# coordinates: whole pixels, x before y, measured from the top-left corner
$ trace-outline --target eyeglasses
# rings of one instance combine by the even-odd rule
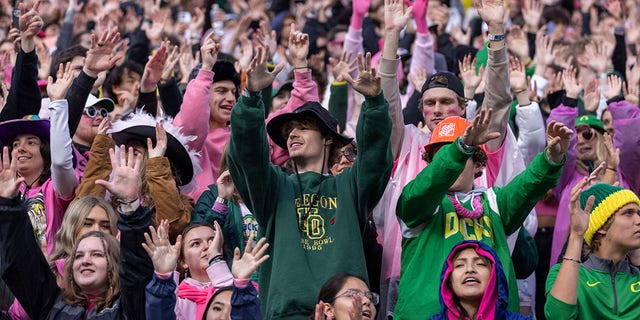
[[[108,111],[104,108],[97,109],[97,108],[93,106],[89,106],[84,109],[84,113],[89,117],[91,118],[95,118],[98,114],[98,113],[104,118],[108,117]]]
[[[347,289],[346,291],[341,294],[337,295],[333,300],[334,302],[337,298],[342,297],[347,297],[352,298],[357,295],[361,297],[361,298],[365,298],[365,297],[375,305],[379,304],[379,296],[378,294],[373,292],[367,291],[366,292],[358,289]]]
[[[578,132],[582,137],[585,141],[591,141],[595,136],[594,129],[592,128],[586,128],[582,130],[579,130]]]

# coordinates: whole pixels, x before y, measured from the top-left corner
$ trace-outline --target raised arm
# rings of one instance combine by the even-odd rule
[[[208,37],[201,48],[202,66],[195,79],[189,82],[180,110],[174,120],[174,124],[181,127],[184,134],[196,136],[196,139],[188,143],[190,148],[194,150],[202,150],[209,131],[209,124],[211,111],[209,106],[209,102],[211,95],[211,89],[214,74],[212,69],[217,59],[217,55],[221,46]]]
[[[492,40],[490,37],[488,48],[488,61],[485,76],[485,96],[482,108],[494,110],[490,128],[491,132],[500,132],[502,136],[498,139],[489,141],[486,147],[489,152],[494,152],[498,150],[503,143],[509,119],[511,99],[509,87],[509,76],[507,55],[504,37],[504,17],[505,9],[503,0],[474,0],[474,5],[477,9],[479,15],[488,26],[489,34],[496,37]]]
[[[120,232],[120,262],[119,275],[121,283],[120,301],[124,316],[131,319],[145,319],[145,287],[152,278],[153,266],[151,259],[142,246],[145,241],[144,233],[152,224],[151,212],[147,207],[141,206],[139,199],[140,175],[140,169],[142,161],[142,154],[135,156],[132,146],[126,151],[124,146],[120,146],[120,158],[116,157],[114,149],[109,150],[110,160],[113,169],[112,178],[108,181],[98,179],[95,183],[107,189],[119,202],[118,211],[120,215],[118,221],[118,228]]]
[[[104,118],[99,125],[97,134],[91,146],[89,160],[87,164],[80,184],[76,190],[76,199],[86,196],[91,195],[104,198],[106,194],[106,190],[101,186],[94,182],[100,179],[107,180],[112,170],[109,153],[109,149],[114,147],[114,141],[110,137],[106,135],[107,130],[110,129],[111,125],[109,118]]]
[[[0,246],[3,250],[0,250],[0,275],[20,303],[31,319],[45,319],[59,294],[61,289],[56,285],[56,280],[38,246],[27,213],[27,209],[18,196],[19,185],[24,182],[24,178],[17,178],[17,160],[15,156],[10,162],[8,148],[4,146],[0,168]]]
[[[587,201],[584,209],[580,209],[580,194],[582,190],[593,178],[593,176],[584,178],[572,189],[569,207],[570,221],[570,232],[565,253],[555,279],[553,277],[556,267],[551,270],[550,276],[547,282],[547,289],[552,282],[551,290],[547,290],[547,300],[544,307],[545,315],[550,318],[555,318],[558,311],[566,308],[558,308],[558,306],[568,305],[574,310],[573,314],[577,314],[578,282],[582,257],[583,237],[589,225],[589,216],[595,200],[594,196],[589,197]]]
[[[402,0],[385,0],[384,14],[385,24],[384,42],[380,64],[379,74],[381,78],[381,84],[383,93],[385,98],[389,104],[389,111],[392,121],[391,145],[394,159],[398,157],[402,148],[404,132],[404,122],[398,82],[398,67],[401,61],[397,56],[397,52],[400,35],[401,30],[405,27],[411,15],[411,8],[404,8],[404,4]]]
[[[162,220],[168,220],[170,225],[169,235],[171,239],[175,239],[189,223],[194,205],[193,199],[181,195],[171,171],[171,167],[168,158],[164,156],[167,148],[167,135],[162,123],[156,123],[155,133],[156,139],[155,147],[150,138],[147,138],[147,144],[149,157],[146,164],[146,179],[149,189],[149,195],[153,200],[155,204],[154,210],[156,224]]]
[[[18,53],[13,71],[11,86],[5,105],[0,114],[0,121],[4,121],[14,119],[18,119],[30,114],[38,114],[41,106],[41,97],[40,90],[37,84],[38,76],[38,61],[35,49],[35,37],[38,32],[43,26],[43,21],[37,12],[40,1],[36,1],[32,8],[27,11],[27,3],[19,3],[21,15],[19,19],[20,41],[21,46]]]
[[[282,61],[271,73],[267,69],[267,54],[265,48],[259,46],[256,50],[256,54],[247,73],[246,85],[240,98],[232,110],[231,125],[234,129],[231,133],[227,158],[232,179],[241,197],[245,202],[260,224],[266,223],[267,214],[273,210],[269,206],[272,202],[267,199],[274,199],[273,191],[274,179],[281,170],[271,165],[265,125],[264,124],[264,111],[259,92],[270,84],[276,76],[284,67]]]
[[[75,80],[68,92],[66,98],[69,103],[69,127],[70,135],[73,136],[79,124],[87,98],[99,74],[112,68],[121,57],[119,54],[114,54],[114,49],[121,36],[115,27],[102,34],[97,35],[92,33],[91,38],[91,44],[86,57],[82,71]]]
[[[144,233],[145,241],[142,246],[149,256],[154,266],[154,274],[152,279],[146,287],[145,291],[146,295],[145,313],[147,319],[171,320],[176,319],[176,315],[174,311],[176,300],[176,284],[172,276],[173,272],[176,268],[182,243],[182,239],[181,235],[178,236],[174,245],[171,245],[169,241],[169,224],[167,220],[162,220],[158,225],[157,231],[152,225],[150,228],[150,233]]]
[[[67,63],[66,66],[60,65],[58,72],[56,81],[54,82],[52,77],[48,78],[47,92],[51,101],[48,107],[50,111],[50,120],[51,124],[50,133],[51,157],[51,177],[55,192],[62,197],[68,198],[72,196],[78,184],[78,180],[73,165],[73,158],[72,142],[68,126],[68,106],[67,102],[64,98],[73,80],[73,72],[71,69],[71,63]]]
[[[157,113],[158,106],[156,94],[156,90],[158,83],[161,79],[163,71],[169,55],[168,49],[169,41],[163,41],[161,46],[149,60],[146,64],[141,78],[140,91],[135,109],[143,109],[148,113],[155,117]]]
[[[416,70],[421,69],[426,72],[427,76],[432,74],[435,72],[434,61],[434,56],[435,54],[433,40],[427,26],[427,19],[426,21],[428,1],[426,0],[415,0],[411,9],[416,25],[416,38],[414,45],[412,57],[409,69],[409,74],[413,74]],[[420,91],[422,88],[414,87],[410,81],[406,94],[410,95],[415,91]]]

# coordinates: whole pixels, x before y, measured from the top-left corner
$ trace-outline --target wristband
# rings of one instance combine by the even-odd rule
[[[212,265],[218,262],[224,261],[223,256],[222,254],[218,254],[209,260],[209,265]]]
[[[257,98],[261,97],[261,91],[253,92],[249,91],[246,87],[244,89],[243,87],[242,95],[249,98]]]
[[[493,41],[501,41],[505,39],[505,35],[503,34],[496,34],[498,35],[490,34],[489,32],[488,36],[488,40]]]
[[[597,74],[597,79],[607,79],[607,75],[608,77],[607,73],[599,73],[601,74]]]
[[[566,257],[564,257],[561,259],[573,262],[579,264],[581,264],[581,261],[579,259],[575,259]]]
[[[227,206],[229,202],[229,200],[221,197],[219,196],[218,196],[215,201],[217,203],[221,203],[219,204],[225,205]]]
[[[607,167],[606,170],[610,170],[617,173],[617,169]]]
[[[136,198],[130,201],[126,201],[119,198],[118,197],[117,202],[121,205],[126,205],[126,206],[130,205],[139,199],[137,198]]]

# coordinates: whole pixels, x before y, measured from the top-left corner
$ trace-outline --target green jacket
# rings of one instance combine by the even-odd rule
[[[233,108],[231,120],[231,136],[227,158],[233,181],[240,195],[259,223],[259,233],[268,239],[270,246],[268,252],[271,258],[263,264],[259,271],[260,294],[264,319],[307,319],[313,313],[318,292],[324,282],[337,273],[351,273],[367,278],[361,235],[367,215],[381,196],[389,178],[393,162],[390,147],[391,123],[386,102],[382,94],[364,99],[357,130],[359,154],[353,166],[336,177],[312,172],[288,175],[271,163],[260,99],[242,96]]]
[[[570,319],[593,320],[608,319],[633,320],[640,319],[640,271],[627,260],[620,261],[616,269],[611,260],[601,259],[591,253],[580,267],[577,291],[577,305],[567,304],[553,297],[550,292],[558,274],[561,264],[554,265],[549,272],[546,283],[546,294],[547,298],[544,308],[545,314],[548,319]]]
[[[519,174],[508,185],[488,189],[475,187],[468,195],[480,196],[484,212],[482,216],[475,219],[459,217],[447,193],[464,169],[467,161],[472,154],[463,152],[456,142],[443,146],[428,166],[415,179],[405,186],[399,199],[396,211],[403,233],[401,263],[402,267],[398,299],[394,315],[399,319],[424,319],[439,312],[440,308],[439,296],[440,282],[434,281],[451,249],[459,242],[465,240],[478,240],[488,245],[494,249],[502,261],[509,286],[509,311],[519,312],[519,301],[515,274],[506,238],[520,227],[530,211],[547,190],[556,185],[561,172],[562,164],[554,164],[547,159],[544,152],[537,155],[526,170]],[[466,209],[471,209],[471,197],[465,201],[465,195],[457,194],[462,204]]]

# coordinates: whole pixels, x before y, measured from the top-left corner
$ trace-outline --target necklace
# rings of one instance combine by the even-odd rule
[[[473,211],[470,211],[462,206],[455,196],[449,196],[449,198],[453,204],[456,211],[461,217],[468,218],[477,218],[483,215],[483,208],[479,195],[472,198],[471,205]]]

